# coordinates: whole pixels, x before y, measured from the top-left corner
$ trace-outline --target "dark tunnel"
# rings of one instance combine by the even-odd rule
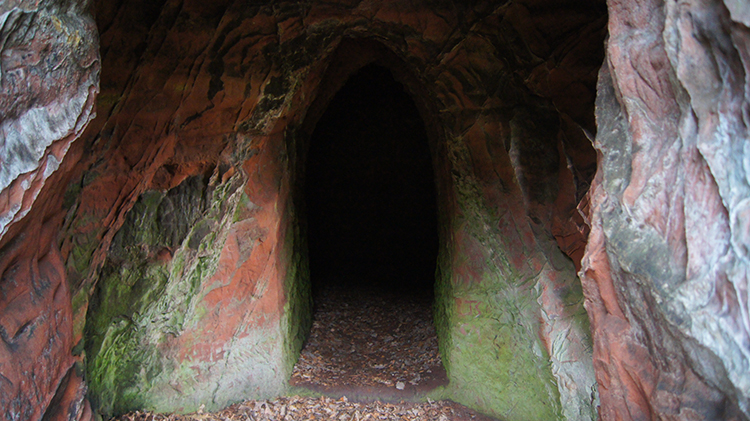
[[[308,223],[309,261],[314,292],[325,286],[384,289],[388,291],[432,293],[438,245],[435,186],[431,157],[423,121],[412,99],[387,68],[370,64],[352,76],[335,96],[319,121],[311,137],[307,161],[305,195]]]

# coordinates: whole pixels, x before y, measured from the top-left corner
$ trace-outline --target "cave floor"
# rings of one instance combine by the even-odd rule
[[[320,396],[289,396],[268,400],[248,400],[214,413],[199,412],[185,415],[144,412],[133,412],[117,417],[115,421],[215,421],[320,420],[363,421],[368,420],[497,421],[450,400],[430,400],[426,393],[448,382],[439,356],[437,338],[432,318],[432,297],[401,293],[347,288],[325,287],[315,294],[315,309],[312,329],[290,380],[290,387],[303,395],[324,395]]]
[[[364,403],[353,402],[344,397],[337,399],[326,397],[282,397],[272,400],[251,400],[236,404],[216,413],[206,413],[200,412],[186,415],[170,414],[157,414],[149,412],[132,412],[118,417],[114,421],[286,421],[309,420],[362,421],[388,420],[411,421],[425,420],[434,421],[493,421],[494,419],[479,414],[459,404],[446,400],[440,401],[387,403],[379,401]]]
[[[289,385],[302,387],[331,396],[368,397],[392,400],[420,396],[439,386],[447,384],[447,377],[439,355],[437,337],[432,318],[432,296],[382,289],[327,286],[315,294],[315,307],[313,323],[308,340],[295,367]]]

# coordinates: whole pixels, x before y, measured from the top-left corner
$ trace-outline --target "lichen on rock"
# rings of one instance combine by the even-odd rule
[[[114,239],[106,262],[101,271],[97,289],[90,302],[85,337],[88,380],[95,406],[106,413],[119,413],[143,407],[162,408],[161,403],[169,393],[164,388],[170,383],[182,384],[190,371],[170,354],[168,344],[198,322],[207,311],[199,305],[204,294],[203,282],[215,273],[224,240],[230,227],[241,192],[242,178],[239,174],[222,183],[216,171],[211,177],[192,176],[168,191],[146,191],[141,195]]]

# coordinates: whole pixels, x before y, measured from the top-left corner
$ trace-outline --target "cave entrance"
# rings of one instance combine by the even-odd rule
[[[437,210],[434,173],[425,125],[413,100],[387,68],[371,64],[357,71],[335,95],[319,120],[310,138],[306,161],[304,197],[307,220],[308,253],[314,305],[313,324],[309,339],[292,376],[293,383],[329,390],[343,388],[350,394],[358,389],[383,395],[384,390],[400,396],[416,393],[443,383],[445,378],[437,347],[437,337],[432,321],[432,306],[438,245]]]

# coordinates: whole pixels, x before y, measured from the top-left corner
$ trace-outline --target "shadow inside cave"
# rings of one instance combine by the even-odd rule
[[[308,250],[314,307],[313,324],[308,340],[293,373],[291,384],[324,392],[387,398],[401,398],[421,394],[447,381],[438,350],[438,341],[432,317],[438,238],[435,180],[428,140],[423,121],[411,97],[384,66],[368,65],[353,75],[331,101],[312,133],[307,154],[304,187]]]

